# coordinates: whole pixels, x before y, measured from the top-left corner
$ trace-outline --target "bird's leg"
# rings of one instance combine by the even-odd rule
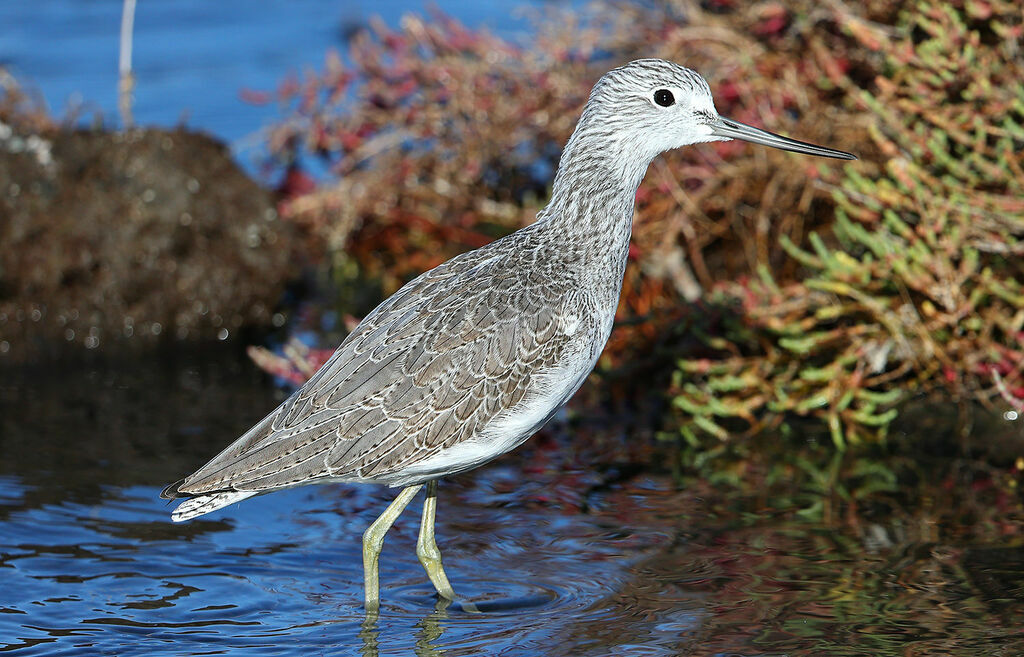
[[[427,482],[427,491],[417,545],[417,554],[431,581],[440,595],[445,599],[454,600],[455,595],[443,568],[440,551],[436,543],[434,530],[435,524],[437,480]]]
[[[404,488],[395,499],[387,508],[365,531],[363,537],[363,553],[365,596],[365,608],[367,612],[376,612],[379,608],[379,586],[378,563],[384,540],[386,534],[401,513],[422,487],[422,483]]]

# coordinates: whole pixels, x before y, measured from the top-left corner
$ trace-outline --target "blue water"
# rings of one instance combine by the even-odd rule
[[[585,484],[592,475],[557,467],[523,481],[524,462],[512,460],[442,485],[439,500],[437,535],[455,591],[477,607],[472,612],[438,599],[414,554],[420,501],[416,500],[389,535],[381,562],[382,610],[378,621],[368,623],[362,607],[361,533],[395,494],[380,486],[336,485],[300,488],[260,497],[184,524],[170,523],[170,506],[158,498],[161,485],[189,472],[278,401],[280,395],[230,344],[221,343],[206,349],[117,357],[73,358],[3,370],[0,394],[0,649],[21,655],[80,654],[213,654],[246,649],[252,654],[283,651],[287,654],[486,654],[499,649],[510,655],[574,654],[593,639],[568,637],[572,630],[622,621],[641,611],[646,618],[630,621],[630,638],[642,637],[643,651],[618,654],[671,655],[678,623],[693,623],[700,613],[700,597],[671,595],[653,586],[627,611],[618,599],[641,560],[670,542],[661,522],[635,514],[646,506],[620,490],[593,492],[588,501],[595,512],[581,513],[558,501],[558,482],[567,476]],[[667,482],[647,483],[648,493],[668,492]],[[564,488],[577,503],[586,487]],[[561,634],[564,649],[551,644]],[[525,465],[537,460],[526,450]]]
[[[217,650],[286,646],[290,655],[328,649],[354,655],[371,640],[364,633],[359,538],[367,520],[388,503],[386,491],[329,487],[290,491],[240,505],[214,518],[180,526],[169,524],[154,487],[110,485],[103,499],[89,504],[68,502],[17,511],[3,522],[3,611],[0,615],[0,643],[23,654],[74,654],[75,650],[115,649],[117,654],[191,654]],[[416,509],[411,509],[388,541],[382,560],[383,607],[380,620],[370,629],[383,654],[410,654],[418,643],[444,649],[500,646],[511,654],[554,654],[545,648],[560,625],[612,621],[616,611],[606,603],[643,546],[638,542],[662,543],[660,534],[615,530],[586,517],[565,518],[556,513],[509,509],[497,516],[484,505],[468,507],[449,491],[443,500],[439,534],[454,587],[480,607],[476,614],[439,603],[415,556]],[[31,493],[10,477],[0,478],[0,497],[10,504]],[[655,619],[647,630],[652,647],[659,644]],[[435,636],[426,638],[424,624],[436,623]]]
[[[491,465],[441,483],[438,507],[437,537],[455,592],[476,609],[438,599],[414,555],[421,500],[415,500],[388,536],[381,561],[382,607],[378,618],[367,618],[362,607],[361,534],[395,494],[380,486],[330,485],[293,489],[251,499],[184,524],[169,521],[170,506],[157,497],[162,486],[193,470],[278,403],[282,396],[230,342],[166,352],[141,350],[124,354],[72,353],[50,362],[0,366],[0,652],[22,655],[434,655],[574,656],[799,655],[1024,655],[1024,546],[1011,535],[999,543],[951,542],[918,535],[901,519],[863,535],[846,527],[793,524],[748,506],[723,515],[700,508],[700,500],[674,488],[670,479],[603,453],[623,449],[592,438],[585,424],[554,427]]]
[[[240,90],[273,90],[287,74],[321,69],[328,48],[345,50],[344,33],[350,26],[365,25],[370,17],[378,16],[391,26],[398,26],[401,16],[411,10],[423,14],[427,4],[405,0],[284,0],[255,2],[247,0],[175,0],[171,2],[139,1],[136,9],[133,63],[136,75],[134,118],[139,125],[174,126],[181,122],[235,143],[280,117],[276,105],[253,106],[240,100]],[[89,117],[98,109],[107,120],[116,121],[118,52],[122,2],[118,0],[44,0],[36,2],[9,0],[0,4],[0,64],[39,90],[53,112],[63,116],[68,110]],[[532,5],[525,0],[485,0],[474,2],[435,0],[431,4],[474,27],[485,27],[510,39],[521,39],[530,26],[521,9]]]

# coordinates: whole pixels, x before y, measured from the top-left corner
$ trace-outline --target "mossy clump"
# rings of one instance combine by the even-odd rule
[[[869,128],[871,157],[846,167],[843,179],[830,189],[836,206],[835,221],[826,231],[811,233],[804,247],[783,235],[780,243],[806,274],[801,281],[780,285],[765,267],[752,280],[721,286],[715,300],[742,307],[744,333],[717,337],[712,358],[681,360],[674,392],[682,433],[692,445],[737,435],[737,425],[752,433],[795,415],[816,418],[826,424],[837,447],[883,439],[902,402],[923,392],[939,391],[952,400],[997,403],[1024,410],[1024,136],[1024,28],[1015,3],[947,3],[923,0],[900,14],[889,38],[875,38],[876,32],[856,32],[882,55],[879,73],[864,89],[842,80],[844,90],[862,112],[856,120]]]

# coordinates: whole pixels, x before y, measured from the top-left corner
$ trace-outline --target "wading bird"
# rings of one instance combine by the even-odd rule
[[[423,485],[427,488],[416,553],[441,597],[455,599],[434,538],[437,479],[477,467],[519,446],[546,423],[579,388],[595,364],[611,332],[626,265],[636,191],[651,161],[663,151],[697,143],[737,139],[800,153],[853,160],[847,153],[790,139],[719,116],[707,82],[694,71],[664,60],[642,59],[610,71],[597,82],[560,159],[549,201],[532,224],[481,248],[461,254],[412,280],[368,314],[318,372],[287,400],[195,473],[163,490],[162,498],[186,498],[171,515],[175,521],[187,520],[258,494],[300,485],[329,482],[376,483],[403,489],[364,534],[363,547],[366,610],[379,608],[378,561],[386,532]]]

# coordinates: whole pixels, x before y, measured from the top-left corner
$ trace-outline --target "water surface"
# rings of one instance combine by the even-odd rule
[[[441,485],[437,536],[454,586],[477,610],[438,600],[415,557],[418,499],[388,537],[381,563],[383,607],[378,618],[368,620],[362,611],[361,533],[394,494],[384,487],[333,485],[301,488],[263,496],[181,525],[169,522],[169,506],[157,497],[162,485],[191,471],[271,408],[282,396],[228,343],[185,352],[84,355],[0,371],[0,650],[20,655],[296,654],[383,655],[1012,655],[1024,653],[1024,548],[1012,539],[998,545],[948,544],[875,535],[873,540],[830,527],[699,515],[692,499],[660,475],[606,465],[587,466],[571,430],[552,433],[492,465]]]

